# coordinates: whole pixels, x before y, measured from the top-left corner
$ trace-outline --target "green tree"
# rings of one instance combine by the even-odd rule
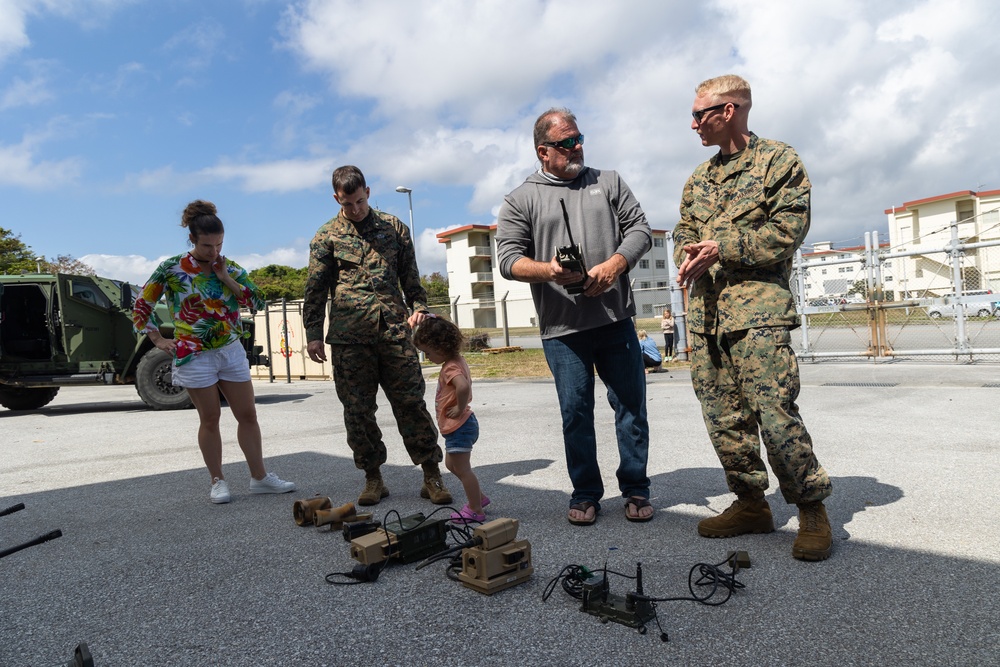
[[[261,290],[268,301],[279,300],[283,298],[290,300],[296,300],[304,298],[307,275],[307,267],[296,269],[288,266],[272,264],[249,272],[249,277]]]
[[[18,274],[22,272],[35,272],[37,268],[36,255],[30,248],[20,240],[20,236],[15,234],[10,230],[0,227],[0,274]]]
[[[96,275],[96,271],[89,265],[69,255],[58,255],[55,261],[44,261],[42,264],[42,270],[51,273],[63,273],[67,274],[93,276]]]
[[[448,280],[438,272],[434,272],[429,276],[421,276],[421,283],[428,295],[428,304],[439,304],[449,302]]]

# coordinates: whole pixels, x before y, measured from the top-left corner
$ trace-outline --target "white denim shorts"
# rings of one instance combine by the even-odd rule
[[[201,351],[191,360],[180,366],[173,365],[172,374],[172,385],[196,389],[213,386],[220,380],[232,382],[243,382],[252,380],[245,350],[240,341],[236,340],[221,348]]]

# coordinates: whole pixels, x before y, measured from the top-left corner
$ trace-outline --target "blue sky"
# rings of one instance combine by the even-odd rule
[[[550,105],[568,106],[578,114],[590,166],[618,170],[633,189],[655,229],[672,229],[684,180],[710,154],[689,127],[694,86],[705,78],[734,71],[750,81],[754,94],[751,130],[792,144],[802,155],[814,186],[811,241],[860,246],[865,231],[886,229],[885,208],[952,191],[1000,189],[995,151],[1000,89],[993,38],[1000,27],[1000,10],[993,0],[910,1],[812,0],[603,1],[583,0],[299,1],[239,0],[0,0],[0,226],[14,231],[40,255],[70,254],[91,264],[102,275],[142,282],[159,260],[187,248],[179,214],[192,198],[214,200],[227,227],[224,253],[251,269],[271,263],[305,266],[309,238],[336,210],[328,180],[334,166],[356,163],[367,175],[374,205],[408,221],[407,196],[394,192],[397,185],[411,187],[421,273],[445,270],[443,248],[433,235],[453,226],[493,223],[502,197],[536,168],[530,135],[534,118]]]

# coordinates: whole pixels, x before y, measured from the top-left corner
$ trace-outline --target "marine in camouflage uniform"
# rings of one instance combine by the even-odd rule
[[[831,481],[814,454],[812,441],[795,404],[800,388],[798,364],[790,343],[790,329],[799,326],[789,282],[794,253],[804,240],[810,224],[810,182],[799,157],[791,146],[744,131],[749,102],[749,86],[740,91],[740,78],[731,81],[710,80],[699,86],[692,126],[706,145],[719,145],[723,150],[697,168],[685,185],[681,203],[681,219],[673,233],[680,281],[689,283],[688,323],[691,333],[692,380],[713,445],[724,469],[727,485],[739,497],[725,523],[719,518],[704,521],[698,531],[708,537],[726,537],[743,532],[771,532],[774,524],[763,496],[768,486],[768,474],[759,450],[762,442],[785,501],[807,508],[822,508],[822,500],[831,494]],[[821,560],[830,554],[824,537],[819,546],[797,543],[792,555],[809,560]],[[760,516],[738,515],[743,501],[755,502]],[[725,84],[738,89],[727,96]]]
[[[379,483],[358,501],[362,504],[373,504],[389,493],[381,482],[379,467],[386,462],[387,452],[376,419],[378,386],[382,387],[391,406],[402,440],[413,462],[424,467],[425,485],[420,494],[437,502],[452,502],[441,482],[437,463],[443,459],[435,425],[424,401],[425,387],[417,351],[412,343],[408,309],[426,312],[426,293],[420,282],[414,249],[407,227],[396,217],[367,207],[368,190],[358,170],[361,185],[358,208],[348,209],[343,199],[337,198],[343,207],[339,215],[320,227],[310,245],[310,256],[302,319],[314,361],[325,361],[322,347],[325,306],[329,303],[329,328],[324,341],[330,345],[334,381],[344,412],[347,441],[353,452],[356,466]]]

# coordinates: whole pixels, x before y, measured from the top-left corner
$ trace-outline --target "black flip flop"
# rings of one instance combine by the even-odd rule
[[[596,521],[599,510],[594,502],[587,500],[571,504],[569,509],[579,511],[585,514],[590,508],[594,508],[595,511],[592,519],[586,519],[578,520],[567,517],[569,522],[574,525],[583,526],[593,525]]]
[[[637,514],[639,510],[645,507],[653,507],[647,498],[635,497],[630,497],[626,500],[625,507],[625,513],[626,519],[632,522],[646,522],[652,519],[655,514],[655,510],[648,517],[636,516],[634,517],[629,515],[627,508],[630,504],[635,507]]]

